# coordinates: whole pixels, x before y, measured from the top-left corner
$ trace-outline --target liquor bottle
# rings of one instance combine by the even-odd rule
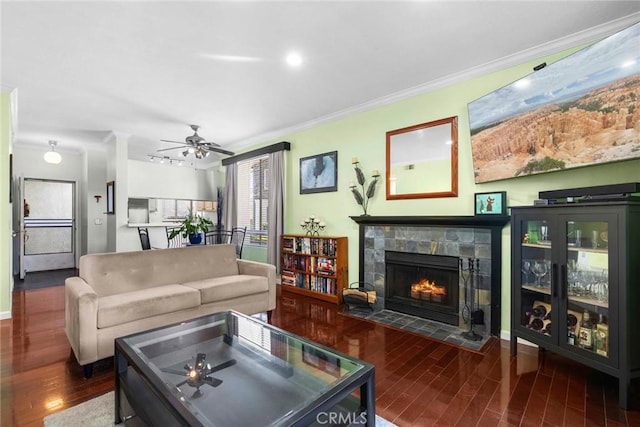
[[[578,336],[579,340],[579,346],[583,348],[589,350],[593,349],[592,321],[591,323],[589,311],[585,309],[583,314],[583,318],[580,324],[580,331]]]
[[[606,320],[602,314],[600,314],[596,332],[596,339],[594,343],[595,349],[597,353],[603,356],[608,356],[608,325],[606,322]]]
[[[572,314],[568,314],[567,318],[568,338],[568,344],[573,345],[575,345],[575,329],[577,324],[577,320],[576,316]]]

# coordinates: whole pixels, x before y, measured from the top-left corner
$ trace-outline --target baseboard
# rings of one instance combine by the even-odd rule
[[[500,339],[508,341],[510,341],[511,336],[510,335],[510,331],[501,330],[500,335]],[[523,339],[519,338],[517,338],[518,345],[519,344],[521,344],[533,347],[538,347],[537,345]]]
[[[9,311],[5,311],[7,312],[0,312],[0,320],[2,320],[11,319],[11,312]]]

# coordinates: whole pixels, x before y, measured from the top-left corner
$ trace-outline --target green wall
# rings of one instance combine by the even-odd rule
[[[323,235],[344,236],[349,237],[349,282],[358,280],[358,225],[348,217],[362,215],[362,209],[356,204],[349,188],[349,182],[356,180],[350,158],[357,157],[366,176],[370,176],[372,169],[379,169],[384,178],[385,162],[385,136],[387,131],[458,115],[459,185],[458,197],[450,198],[403,200],[385,200],[384,179],[379,182],[376,193],[369,205],[368,213],[372,215],[473,215],[473,201],[475,192],[506,191],[508,206],[531,205],[539,191],[614,183],[640,181],[640,161],[636,160],[564,171],[476,185],[474,181],[467,110],[469,102],[530,73],[535,65],[545,62],[550,64],[579,49],[574,48],[484,76],[473,79],[340,119],[278,138],[292,142],[286,168],[285,215],[285,233],[300,233],[299,221],[313,213],[328,224]],[[303,157],[338,150],[338,192],[299,195],[299,159]],[[503,231],[502,288],[502,330],[510,330],[510,229],[508,225]]]
[[[11,206],[9,202],[9,162],[11,121],[10,94],[2,92],[0,95],[0,172],[2,176],[0,179],[0,294],[0,314],[3,317],[8,317],[11,305],[10,302],[10,292],[12,281],[12,269],[10,264],[12,247],[11,226]]]

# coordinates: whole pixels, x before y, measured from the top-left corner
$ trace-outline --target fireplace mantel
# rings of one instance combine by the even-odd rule
[[[350,218],[357,223],[363,225],[422,225],[445,226],[454,226],[475,228],[496,227],[501,228],[510,221],[510,216],[504,215],[455,216],[378,216],[363,215],[359,216],[351,216]]]
[[[491,300],[491,334],[499,337],[501,320],[501,272],[502,250],[502,231],[504,227],[510,220],[510,216],[506,215],[453,216],[379,216],[362,215],[349,217],[359,225],[359,281],[364,282],[365,268],[364,250],[365,246],[365,230],[371,227],[427,227],[444,228],[448,230],[455,229],[483,229],[490,232],[490,255],[491,261],[490,266],[491,286],[490,290]]]

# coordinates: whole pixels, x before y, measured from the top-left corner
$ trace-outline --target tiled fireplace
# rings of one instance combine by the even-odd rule
[[[484,328],[493,335],[500,335],[501,257],[501,239],[502,229],[509,220],[509,216],[415,217],[393,217],[362,216],[351,218],[360,225],[359,242],[359,280],[373,284],[375,288],[382,307],[388,309],[465,327],[462,315],[465,305],[465,275],[459,274],[458,261],[461,257],[466,267],[469,259],[476,259],[477,279],[475,283],[478,290],[475,295],[478,305],[484,312]],[[441,273],[432,273],[437,291],[418,286],[413,288],[413,301],[410,287],[399,292],[400,296],[391,296],[393,287],[402,282],[421,280],[407,277],[413,274],[419,276],[424,273],[425,259],[419,255],[433,256],[431,263],[443,267]],[[402,257],[406,254],[399,270],[389,269],[388,263]],[[406,259],[419,266],[408,268]],[[437,296],[446,291],[446,297]],[[431,313],[423,312],[424,309],[431,309]],[[442,287],[450,288],[443,292]]]

